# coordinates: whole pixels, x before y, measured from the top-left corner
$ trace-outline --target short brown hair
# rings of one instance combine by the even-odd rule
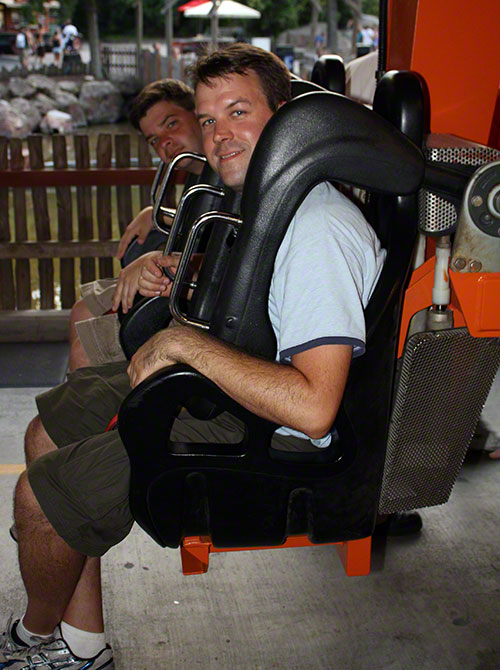
[[[139,122],[147,113],[152,106],[159,102],[165,101],[173,103],[189,111],[194,111],[194,93],[193,89],[183,82],[178,80],[166,78],[151,83],[145,86],[132,102],[130,106],[129,115],[130,121],[134,127],[140,130]]]
[[[200,83],[210,86],[213,79],[224,77],[234,74],[245,75],[251,70],[258,76],[269,107],[274,113],[281,103],[290,100],[291,94],[290,74],[284,63],[274,54],[258,47],[244,43],[235,43],[209,53],[202,55],[189,71],[189,73],[195,90]]]

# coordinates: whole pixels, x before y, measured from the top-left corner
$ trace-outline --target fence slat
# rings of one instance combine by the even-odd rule
[[[46,188],[42,187],[32,187],[32,192],[33,208],[37,238],[40,241],[51,240],[50,227],[50,221],[48,209]],[[39,265],[40,304],[42,309],[52,309],[54,306],[54,270],[52,260],[46,259],[40,259]],[[44,164],[42,136],[28,136],[28,142],[29,156],[31,169],[44,169]]]
[[[4,242],[0,247],[0,259],[21,258],[49,259],[58,258],[87,257],[91,260],[97,257],[108,257],[115,254],[118,246],[119,240],[99,241],[100,240],[78,241],[69,240],[65,241],[48,240],[35,242],[31,241],[21,242]]]
[[[93,239],[92,201],[91,187],[87,186],[77,186],[78,233],[80,241]],[[89,168],[90,164],[89,145],[88,136],[78,135],[74,135],[74,141],[75,157],[76,167],[80,169]],[[82,258],[80,262],[81,274],[81,282],[85,283],[95,279],[95,261],[91,258]]]
[[[58,225],[58,240],[73,240],[73,210],[71,190],[70,186],[56,186],[56,194]],[[60,274],[61,300],[62,308],[69,308],[75,303],[75,266],[74,259],[65,258],[60,260]],[[54,135],[52,139],[53,159],[55,168],[67,168],[67,150],[66,137],[63,135]]]
[[[122,235],[126,227],[133,217],[132,206],[131,186],[116,186],[117,202],[117,209],[120,234]],[[117,167],[130,167],[130,135],[115,135],[115,159]]]
[[[30,309],[32,300],[31,291],[31,271],[29,261],[25,259],[16,259],[16,303],[18,309]],[[17,242],[22,242],[28,239],[27,223],[26,192],[25,188],[13,188],[13,194],[15,233],[15,238]],[[11,160],[11,168],[14,170],[22,170],[24,167],[23,144],[22,140],[13,138],[10,142]]]
[[[137,144],[138,152],[138,165],[141,167],[152,167],[152,159],[149,146],[142,134],[137,135],[138,146]],[[151,186],[141,185],[140,188],[140,207],[142,209],[151,204]]]
[[[15,305],[15,292],[12,267],[12,261],[8,259],[0,260],[0,309],[14,309]],[[0,187],[0,247],[2,242],[8,242],[10,239],[9,214],[9,202],[8,189],[4,187]],[[8,166],[8,140],[4,137],[0,137],[0,168],[5,170]]]
[[[97,213],[98,235],[100,240],[108,240],[112,238],[111,198],[111,188],[108,186],[97,186]],[[111,166],[112,160],[112,136],[109,134],[101,134],[98,136],[97,149],[97,165],[101,168],[106,168]],[[99,276],[102,278],[113,276],[113,258],[99,258]]]

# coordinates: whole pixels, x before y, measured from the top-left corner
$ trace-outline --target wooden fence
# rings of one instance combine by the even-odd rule
[[[34,306],[32,273],[37,271],[41,311],[55,310],[55,292],[60,288],[60,306],[64,311],[70,308],[77,297],[77,284],[116,274],[112,259],[121,233],[139,210],[150,203],[150,186],[155,172],[148,147],[142,136],[116,135],[102,134],[98,137],[95,156],[90,157],[89,138],[85,135],[66,136],[53,135],[51,147],[53,160],[51,166],[44,160],[42,135],[33,135],[25,140],[0,138],[0,317],[8,317],[26,316],[27,312],[35,314]],[[67,157],[70,142],[74,143],[74,165],[70,164]],[[132,165],[131,144],[137,142],[137,164]],[[60,279],[55,281],[55,268]],[[136,203],[133,208],[133,192]]]

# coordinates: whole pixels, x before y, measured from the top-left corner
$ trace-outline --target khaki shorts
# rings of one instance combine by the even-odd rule
[[[112,302],[114,293],[118,282],[118,278],[108,278],[95,280],[81,285],[80,289],[82,298],[86,306],[94,316],[100,316],[105,314],[112,309]]]
[[[92,366],[126,360],[119,339],[120,322],[116,313],[107,314],[112,308],[112,301],[118,279],[100,279],[81,285],[81,294],[85,305],[94,316],[94,318],[76,322],[75,326],[80,342]]]
[[[58,448],[33,462],[28,469],[29,481],[43,511],[59,535],[74,549],[88,556],[99,556],[126,537],[133,524],[128,499],[129,494],[130,468],[128,456],[117,430],[104,432],[130,390],[125,362],[95,368],[81,368],[70,374],[67,382],[37,397],[37,404],[43,425]],[[173,441],[238,443],[243,435],[243,428],[238,420],[225,412],[211,422],[196,419],[183,410],[174,422],[170,437]],[[308,440],[274,435],[273,447],[288,450],[315,450]]]

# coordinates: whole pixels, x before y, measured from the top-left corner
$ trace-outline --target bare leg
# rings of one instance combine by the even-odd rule
[[[25,437],[25,455],[26,465],[28,466],[35,460],[46,453],[57,448],[55,444],[47,434],[39,416],[37,415],[30,423],[28,426]]]
[[[82,630],[93,632],[103,632],[104,628],[102,608],[102,599],[100,575],[100,559],[87,557],[70,601],[61,619],[73,626]],[[25,452],[27,465],[44,454],[57,448],[47,433],[38,415],[29,423],[25,439]],[[43,635],[40,630],[30,628],[25,617],[24,622],[28,629]],[[46,524],[52,529],[49,523],[44,517]],[[21,543],[19,549],[21,562]],[[21,535],[18,542],[22,542]],[[39,513],[43,515],[40,509]]]
[[[23,621],[28,630],[41,635],[49,635],[61,620],[75,590],[85,562],[85,556],[71,549],[56,533],[42,512],[28,482],[27,474],[23,473],[18,482],[15,494],[15,519],[19,536],[19,558],[22,576],[28,596],[28,605]]]
[[[78,629],[90,632],[99,633],[104,632],[104,626],[102,606],[101,575],[100,566],[100,558],[87,557],[79,580],[72,597],[63,615],[62,620]]]
[[[90,365],[90,362],[84,350],[78,337],[75,324],[79,321],[89,319],[94,316],[86,306],[82,299],[80,299],[73,305],[70,316],[69,331],[70,354],[69,357],[69,369],[72,371],[80,367],[85,367]]]

